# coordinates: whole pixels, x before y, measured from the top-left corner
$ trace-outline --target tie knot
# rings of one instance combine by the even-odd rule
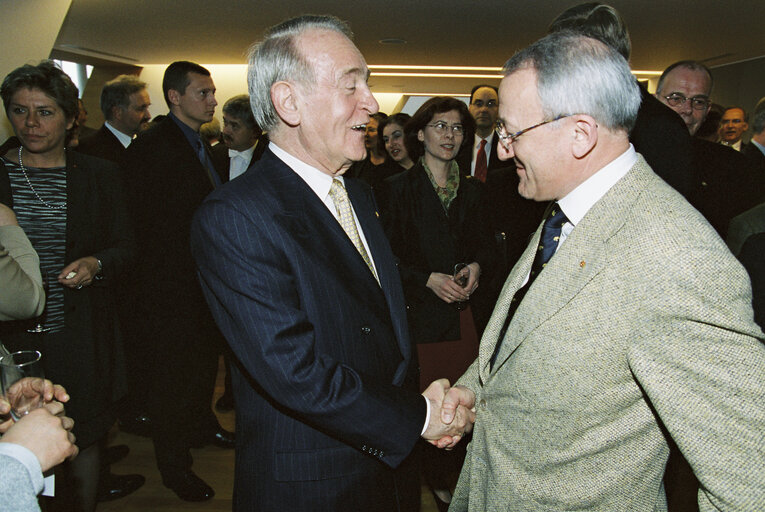
[[[345,200],[347,197],[347,193],[341,181],[335,178],[332,182],[329,193],[331,198],[334,200]]]
[[[484,149],[486,144],[487,144],[487,140],[483,139],[482,139],[480,143],[480,149]]]
[[[559,230],[568,220],[566,216],[562,211],[557,201],[552,207],[544,224],[548,227],[552,227]]]

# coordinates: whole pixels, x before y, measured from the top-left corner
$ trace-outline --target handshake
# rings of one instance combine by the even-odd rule
[[[439,448],[452,449],[467,433],[471,432],[475,421],[475,394],[469,389],[462,386],[451,387],[448,379],[440,379],[433,382],[422,394],[430,403],[430,415],[428,425],[422,437],[430,443]]]

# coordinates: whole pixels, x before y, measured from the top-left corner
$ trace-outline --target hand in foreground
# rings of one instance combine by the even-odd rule
[[[30,377],[22,379],[14,384],[9,391],[9,393],[19,394],[29,398],[41,397],[44,403],[51,403],[55,400],[63,403],[68,402],[70,398],[65,389],[60,385],[54,385],[50,380]],[[4,398],[0,397],[0,414],[4,417],[10,413],[10,405]],[[0,434],[4,433],[13,425],[13,421],[9,418],[0,424]],[[63,405],[60,410],[63,414]]]
[[[65,416],[59,416],[63,411],[63,405],[58,402],[51,402],[42,408],[33,410],[8,429],[0,441],[20,445],[30,450],[37,457],[43,472],[59,464],[65,460],[75,458],[78,452],[78,448],[75,444],[75,437],[70,431],[74,424],[73,420]]]
[[[465,287],[465,289],[469,295],[473,294],[479,285],[479,281],[481,273],[480,265],[476,262],[473,262],[467,265],[471,269],[468,277],[468,281]]]
[[[442,410],[442,402],[447,397],[450,390],[449,380],[440,379],[430,384],[423,394],[429,401],[431,406],[430,420],[427,428],[422,437],[440,448],[452,449],[464,435],[472,430],[475,419],[475,412],[471,409],[474,405],[469,397],[473,392],[466,393],[462,391],[468,388],[459,387],[457,392],[454,392],[449,401],[450,412],[446,415]],[[464,399],[465,404],[461,403]]]
[[[98,260],[93,256],[88,256],[76,260],[65,267],[58,276],[58,282],[65,286],[74,289],[78,289],[90,285],[98,272]]]
[[[462,288],[454,281],[452,276],[445,274],[434,272],[429,276],[426,286],[430,289],[442,300],[448,303],[468,301],[469,295],[466,288]]]
[[[441,405],[441,422],[448,424],[452,422],[456,414],[458,414],[460,408],[465,408],[470,410],[473,414],[473,423],[475,420],[475,395],[473,391],[463,386],[458,385],[450,388],[447,392]],[[435,444],[440,448],[453,448],[460,439],[455,439],[442,438]],[[469,428],[472,430],[472,423]]]

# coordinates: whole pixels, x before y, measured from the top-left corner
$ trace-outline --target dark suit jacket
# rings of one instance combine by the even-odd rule
[[[750,160],[740,153],[724,145],[693,137],[694,163],[694,200],[690,201],[706,218],[722,237],[726,238],[728,226],[732,218],[760,203],[765,195],[765,174],[756,172]]]
[[[123,352],[116,316],[114,289],[125,277],[125,272],[132,267],[135,247],[123,195],[124,185],[118,168],[111,162],[67,150],[66,264],[86,256],[96,256],[103,264],[103,279],[79,290],[64,288],[65,339],[63,343],[42,345],[39,335],[27,334],[25,322],[3,322],[0,337],[10,350],[34,349],[43,351],[46,359],[46,377],[65,386],[72,398],[66,409],[79,425],[74,429],[81,449],[89,446],[107,432],[114,420],[111,407],[126,392]],[[10,190],[6,169],[0,164],[0,188]],[[12,198],[6,198],[7,204],[12,207]]]
[[[693,194],[696,190],[692,162],[691,137],[685,124],[679,115],[641,87],[641,103],[635,125],[630,134],[630,141],[638,152],[642,154],[655,173],[693,203]]]
[[[419,503],[419,481],[415,472],[402,481],[396,468],[408,457],[424,424],[426,405],[416,391],[400,281],[391,251],[371,203],[371,190],[356,179],[345,179],[348,194],[365,235],[380,279],[380,287],[339,223],[304,181],[269,150],[251,171],[215,191],[196,212],[192,232],[192,246],[202,287],[215,317],[239,363],[232,374],[237,406],[237,454],[233,510],[249,511],[314,510],[327,511],[364,510],[385,511],[398,510],[397,498],[408,495]]]
[[[78,146],[75,148],[78,152],[98,157],[118,164],[122,164],[126,151],[126,149],[108,128],[104,125],[94,133],[81,139]]]
[[[169,116],[155,121],[128,146],[125,163],[130,211],[136,227],[137,244],[140,258],[147,263],[132,277],[139,299],[136,306],[153,318],[160,317],[193,318],[208,311],[197,280],[189,241],[191,221],[195,210],[213,189],[213,185],[193,149],[180,129]]]
[[[744,156],[748,158],[758,172],[765,174],[765,154],[751,142],[742,146],[741,152]]]
[[[474,133],[472,137],[468,135],[469,140],[465,141],[457,154],[456,159],[462,174],[467,176],[471,175],[472,155],[472,149],[476,139],[476,135]],[[495,132],[489,151],[487,155],[488,160],[487,165],[488,170],[504,167],[508,164],[498,159],[497,148],[499,138]]]
[[[228,148],[225,144],[221,142],[212,147],[210,151],[213,160],[213,164],[221,179],[221,183],[225,183],[229,181],[230,163],[230,158],[228,155]],[[248,171],[256,161],[260,159],[267,148],[269,141],[267,135],[263,134],[259,139],[254,151],[250,162],[247,168]]]
[[[765,254],[765,233],[758,233],[748,238],[745,242],[739,255],[739,259],[749,273],[752,289],[752,303],[754,311],[755,320],[761,328],[765,328],[765,260],[762,255]]]
[[[431,273],[436,272],[452,275],[456,263],[478,262],[481,268],[481,277],[479,283],[490,282],[497,260],[497,250],[488,213],[485,185],[473,177],[461,176],[458,192],[446,213],[421,163],[386,180],[381,202],[384,206],[382,217],[384,228],[394,253],[399,260],[399,267],[407,303],[410,332],[416,344],[460,339],[459,311],[438,297],[425,286]],[[479,335],[494,305],[481,300],[485,287],[479,286],[471,301]]]

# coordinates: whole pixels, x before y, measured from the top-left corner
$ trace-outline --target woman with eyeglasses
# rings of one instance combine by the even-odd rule
[[[416,344],[420,370],[420,385],[423,390],[435,379],[446,377],[452,384],[478,355],[478,334],[473,320],[474,294],[482,293],[479,284],[491,270],[496,258],[491,227],[487,214],[483,183],[471,177],[461,176],[455,157],[466,138],[474,129],[474,121],[464,102],[450,97],[436,97],[424,102],[404,128],[407,153],[415,163],[410,169],[386,180],[382,193],[382,221],[394,253],[400,261],[399,266],[407,305],[411,339]],[[423,470],[440,510],[446,510],[464,458],[464,440],[454,452],[444,452],[426,444],[423,449]],[[465,264],[467,268],[459,270],[458,264]]]
[[[35,321],[2,322],[0,338],[9,350],[40,350],[45,377],[63,385],[72,398],[66,405],[66,414],[75,420],[74,433],[81,453],[58,473],[51,510],[91,511],[95,509],[102,448],[114,420],[114,406],[126,390],[122,345],[116,315],[114,290],[133,257],[134,241],[129,228],[118,168],[112,163],[68,150],[66,144],[74,128],[78,110],[78,90],[66,74],[48,60],[36,66],[26,65],[14,70],[3,80],[0,91],[5,111],[17,138],[0,157],[0,189],[6,196],[1,200],[13,208],[19,224],[25,231],[38,255],[47,297],[46,316]]]

